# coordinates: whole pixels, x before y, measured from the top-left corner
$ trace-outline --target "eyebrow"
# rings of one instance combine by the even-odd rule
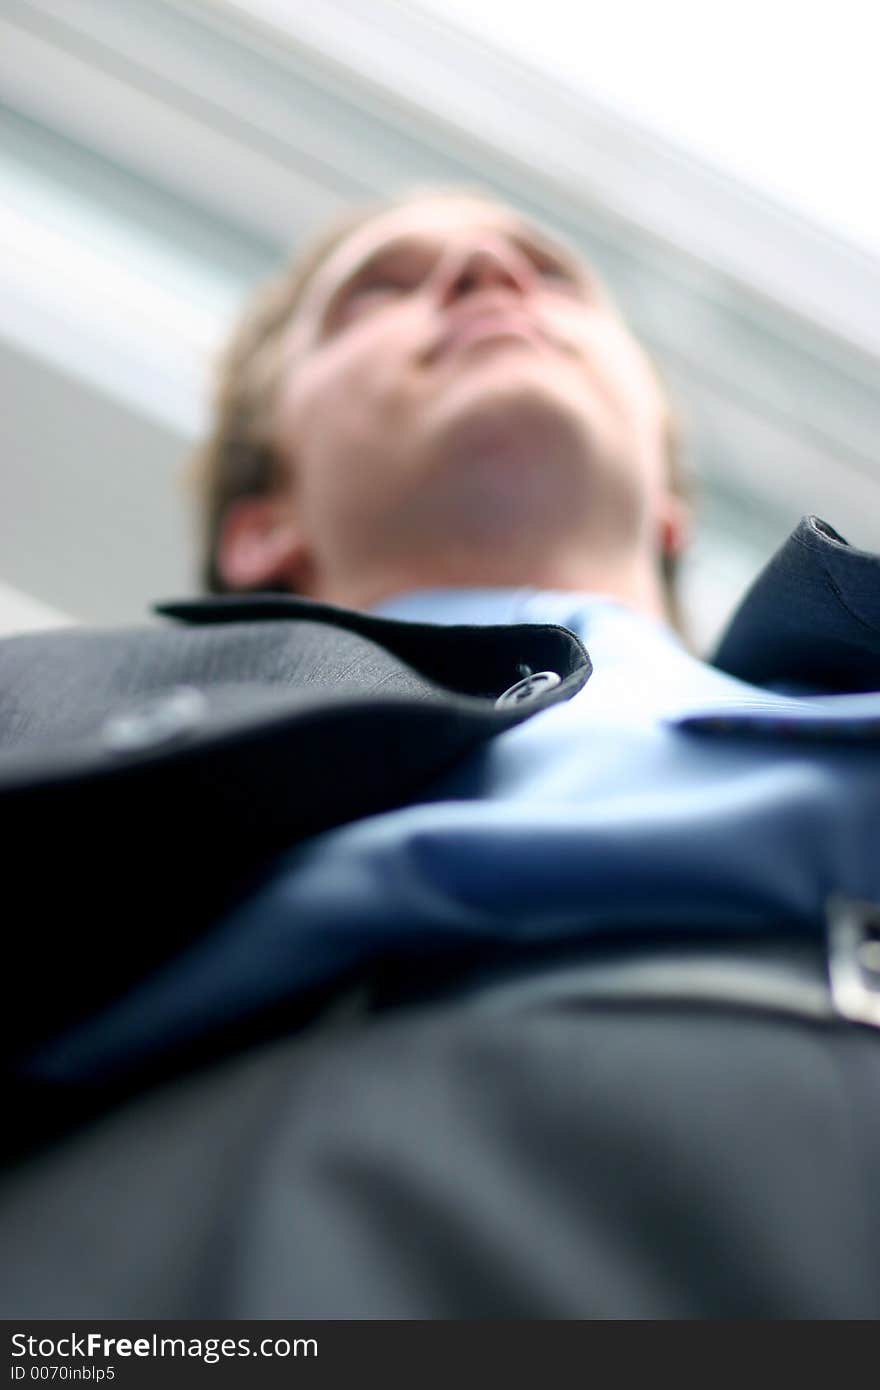
[[[394,256],[418,247],[423,244],[417,234],[409,233],[400,235],[383,243],[365,256],[354,266],[340,283],[337,290],[357,281],[361,277]]]

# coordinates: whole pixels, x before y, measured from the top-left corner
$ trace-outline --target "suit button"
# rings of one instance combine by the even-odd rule
[[[550,671],[542,671],[527,676],[504,691],[495,701],[495,707],[500,708],[525,702],[536,698],[557,687],[561,684],[561,678],[557,673]]]
[[[101,737],[106,748],[113,753],[133,753],[170,743],[188,735],[206,719],[208,706],[204,695],[195,687],[181,686],[122,713],[109,717],[102,726]]]

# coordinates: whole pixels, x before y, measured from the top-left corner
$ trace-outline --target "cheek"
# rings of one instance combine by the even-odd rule
[[[281,412],[282,426],[295,453],[310,451],[324,455],[354,444],[368,447],[371,436],[383,436],[386,442],[409,398],[408,385],[399,339],[391,334],[366,333],[355,328],[349,341],[341,342],[321,351],[319,360],[310,363],[291,379],[282,399]]]
[[[602,384],[606,397],[621,425],[634,430],[641,436],[662,435],[666,413],[666,404],[655,374],[643,352],[626,332],[614,329],[588,344],[588,365]]]
[[[401,367],[375,347],[369,352],[356,351],[354,343],[310,364],[287,383],[279,402],[280,445],[289,463],[298,505],[314,532],[326,536],[356,532],[364,515],[382,505],[382,499],[393,489],[399,468],[395,443],[409,437],[404,425],[407,417],[401,398]]]

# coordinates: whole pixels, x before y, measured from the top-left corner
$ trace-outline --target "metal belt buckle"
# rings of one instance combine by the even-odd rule
[[[834,1011],[842,1018],[880,1028],[880,904],[834,895],[828,899],[826,913],[829,984]]]

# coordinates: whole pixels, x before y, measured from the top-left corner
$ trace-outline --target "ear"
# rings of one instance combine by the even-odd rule
[[[271,494],[240,498],[230,505],[221,525],[217,556],[218,568],[227,586],[234,590],[252,590],[269,587],[301,588],[308,565],[308,555],[294,511],[288,499]]]
[[[690,541],[692,532],[692,511],[687,502],[678,494],[671,492],[666,492],[660,505],[658,520],[658,536],[660,552],[665,556],[675,557],[681,554],[687,547]]]

